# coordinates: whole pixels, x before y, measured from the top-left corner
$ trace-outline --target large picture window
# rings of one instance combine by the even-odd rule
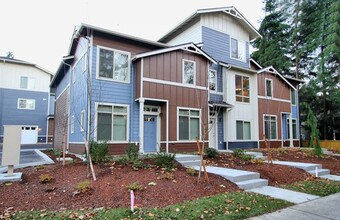
[[[236,122],[236,139],[239,140],[250,140],[251,138],[250,122],[238,120]]]
[[[209,89],[213,91],[217,91],[217,76],[216,72],[217,74],[216,70],[209,70]]]
[[[236,101],[240,102],[244,102],[249,103],[250,101],[249,81],[249,77],[237,75],[235,77],[235,87]]]
[[[128,106],[110,105],[98,105],[97,112],[97,141],[127,141],[128,135]]]
[[[20,109],[35,110],[35,99],[23,99],[19,98],[18,100],[18,104],[17,108]]]
[[[193,61],[187,60],[183,60],[183,82],[184,84],[188,84],[195,85],[195,79],[196,71],[195,62]]]
[[[101,78],[112,79],[110,80],[125,82],[129,82],[129,53],[120,51],[99,48],[98,75]]]
[[[195,137],[200,137],[200,112],[199,110],[185,109],[179,109],[178,112],[178,136],[179,140],[194,140],[197,138]]]
[[[277,139],[277,117],[275,116],[271,116],[265,115],[264,118],[264,127],[265,135],[266,139]]]
[[[245,57],[246,50],[246,46],[244,42],[241,42],[236,39],[232,38],[231,39],[231,56],[232,58],[245,62],[246,60],[246,55]]]

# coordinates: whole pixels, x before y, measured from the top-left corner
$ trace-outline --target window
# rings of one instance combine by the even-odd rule
[[[200,112],[199,110],[179,109],[178,114],[178,139],[181,140],[194,140],[197,138],[195,137],[200,137]]]
[[[115,50],[111,50],[100,48],[99,49],[99,59],[98,68],[99,72],[98,74],[100,78],[112,79],[112,80],[116,81],[125,82],[129,82],[129,53],[117,51]]]
[[[237,75],[235,77],[235,83],[236,101],[240,102],[244,102],[249,103],[250,101],[249,83],[249,77]]]
[[[264,118],[264,125],[265,137],[268,139],[277,139],[277,117],[275,116],[271,116],[265,115]]]
[[[245,43],[243,42],[241,42],[233,38],[231,38],[231,56],[232,58],[240,60],[245,62],[246,60],[245,54],[246,50]]]
[[[195,62],[193,61],[187,60],[183,60],[183,83],[188,84],[194,85],[195,83],[195,74],[196,76]]]
[[[296,90],[292,89],[291,90],[291,103],[292,105],[296,105]]]
[[[85,123],[85,111],[83,111],[85,110],[81,111],[80,118],[80,131],[84,131]]]
[[[127,141],[128,135],[128,106],[108,105],[98,105],[97,120],[97,141]]]
[[[209,70],[209,89],[213,91],[216,91],[217,89],[217,76],[216,72],[217,74],[216,70]]]
[[[266,95],[267,97],[271,97],[273,96],[272,92],[273,94],[273,81],[270,79],[266,79],[265,82],[265,89]]]
[[[23,99],[19,98],[18,101],[18,109],[22,109],[33,110],[35,109],[35,100],[33,99]]]
[[[71,134],[75,133],[74,132],[74,129],[75,117],[73,114],[71,117],[70,128]]]
[[[236,139],[239,140],[249,140],[251,139],[250,122],[245,121],[241,121],[237,120],[236,123]]]
[[[31,77],[21,76],[20,81],[20,88],[25,89],[34,89],[35,87],[35,78]]]
[[[292,119],[293,136],[293,139],[297,139],[297,121],[296,119]],[[290,131],[289,127],[290,123],[288,122],[291,120],[287,119],[287,136],[289,140],[290,138]]]

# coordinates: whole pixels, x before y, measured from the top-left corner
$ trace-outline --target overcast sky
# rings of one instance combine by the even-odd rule
[[[8,51],[12,51],[16,59],[22,60],[34,63],[54,73],[57,69],[63,56],[67,55],[68,50],[73,31],[75,26],[84,23],[143,38],[156,41],[179,23],[188,17],[198,9],[215,7],[230,6],[235,6],[246,18],[252,24],[258,29],[260,24],[260,20],[264,18],[263,5],[262,0],[160,0],[66,0],[5,0],[1,2],[0,13],[0,56],[5,56]]]

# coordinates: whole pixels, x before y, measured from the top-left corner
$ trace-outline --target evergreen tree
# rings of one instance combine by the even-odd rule
[[[265,67],[268,66],[272,66],[276,68],[279,72],[286,75],[290,73],[289,67],[291,66],[290,61],[287,55],[287,46],[289,38],[289,27],[284,21],[284,17],[282,12],[280,9],[279,0],[265,0],[265,9],[266,15],[261,24],[259,31],[263,37],[257,39],[253,42],[253,46],[258,49],[258,50],[253,53],[252,56],[259,64]]]

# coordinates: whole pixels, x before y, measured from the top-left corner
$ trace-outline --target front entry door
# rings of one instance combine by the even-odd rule
[[[157,116],[144,116],[144,152],[156,152],[157,150]]]
[[[210,118],[209,131],[210,129],[209,134],[209,146],[210,148],[214,148],[217,149],[217,144],[216,127],[217,127],[216,124],[216,118]]]

